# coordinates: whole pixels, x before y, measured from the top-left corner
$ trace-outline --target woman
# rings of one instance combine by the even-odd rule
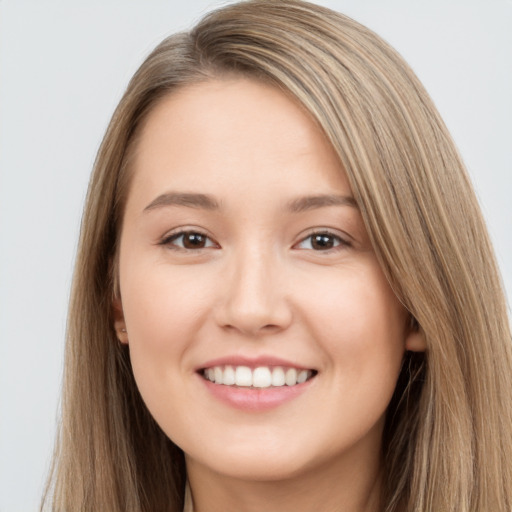
[[[504,511],[512,508],[512,395],[512,358],[506,306],[492,251],[474,194],[452,141],[426,93],[400,57],[372,32],[342,15],[304,2],[255,0],[230,6],[208,15],[191,33],[174,35],[160,44],[137,71],[116,111],[98,155],[85,209],[70,312],[62,422],[52,475],[53,510],[197,510]]]

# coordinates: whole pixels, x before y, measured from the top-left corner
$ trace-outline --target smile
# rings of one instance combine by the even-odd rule
[[[253,369],[247,366],[242,366],[225,365],[206,368],[199,371],[204,378],[213,383],[226,386],[248,388],[266,388],[288,386],[295,386],[303,383],[311,379],[316,374],[316,370],[309,370],[290,367],[274,366],[259,366]]]

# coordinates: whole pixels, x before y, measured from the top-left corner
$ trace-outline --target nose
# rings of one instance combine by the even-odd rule
[[[229,262],[229,267],[223,278],[223,284],[216,311],[216,322],[224,329],[235,331],[247,336],[259,336],[265,334],[282,331],[288,327],[292,320],[292,310],[286,294],[285,271],[281,262],[266,251],[254,249],[242,251]]]

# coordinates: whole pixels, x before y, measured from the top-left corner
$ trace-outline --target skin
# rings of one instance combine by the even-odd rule
[[[386,409],[393,392],[405,350],[424,350],[419,334],[408,330],[408,315],[391,290],[374,255],[359,210],[349,201],[292,211],[289,202],[308,196],[331,195],[351,198],[351,190],[340,163],[319,128],[298,104],[274,87],[243,78],[225,78],[188,86],[168,96],[149,114],[138,141],[133,164],[133,178],[127,200],[121,236],[119,264],[120,298],[115,301],[116,327],[120,340],[129,345],[134,374],[144,401],[161,428],[186,454],[187,469],[196,511],[316,511],[320,502],[324,511],[379,511],[381,437]],[[279,406],[263,412],[238,410],[213,397],[196,369],[209,360],[230,355],[279,357],[318,372],[301,395]],[[213,209],[196,204],[165,204],[161,194],[176,193],[208,194],[219,206]],[[203,248],[185,248],[181,231],[203,233]],[[327,233],[327,250],[312,243],[312,232]]]

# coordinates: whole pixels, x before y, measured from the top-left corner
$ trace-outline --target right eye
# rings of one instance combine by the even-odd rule
[[[210,239],[206,234],[196,231],[189,230],[191,231],[181,231],[170,235],[166,237],[161,241],[161,245],[169,246],[174,249],[193,250],[197,250],[214,247],[218,245]]]

